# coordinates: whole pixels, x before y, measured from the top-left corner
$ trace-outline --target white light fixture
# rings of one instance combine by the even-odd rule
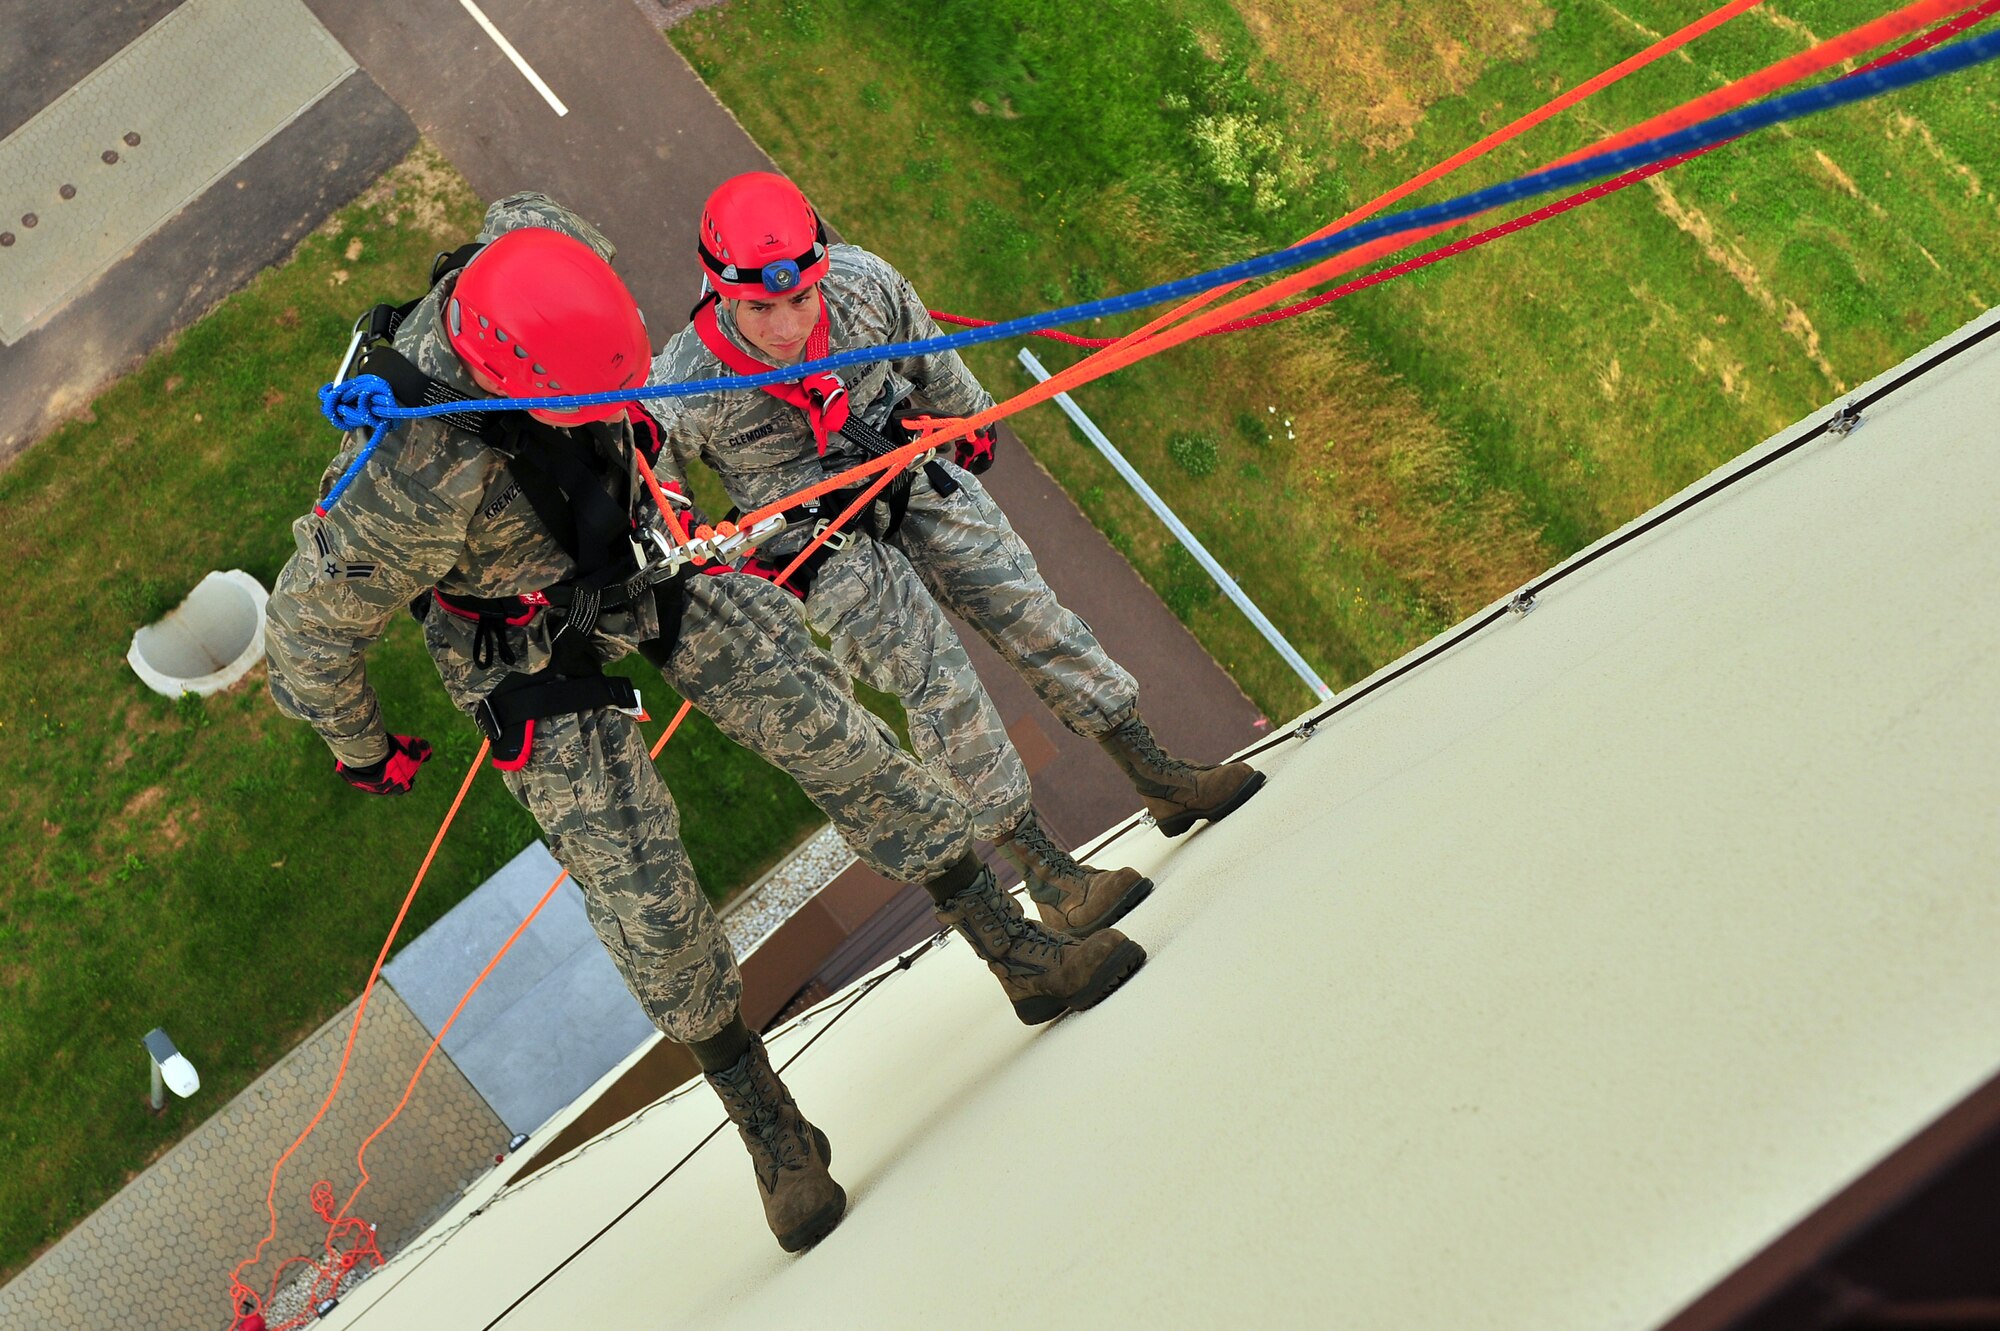
[[[194,1067],[161,1028],[156,1028],[143,1037],[151,1067],[150,1107],[156,1114],[165,1111],[165,1089],[171,1088],[177,1097],[187,1098],[200,1089],[200,1079]]]

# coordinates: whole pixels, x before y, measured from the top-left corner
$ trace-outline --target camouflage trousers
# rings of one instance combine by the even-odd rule
[[[958,615],[998,651],[1070,730],[1087,738],[1099,738],[1127,717],[1137,704],[1137,681],[1105,652],[1086,623],[1062,606],[1040,574],[1033,554],[977,479],[949,463],[939,463],[959,486],[951,496],[939,495],[922,469],[915,470],[909,506],[897,533],[881,542],[859,537],[821,569],[806,605],[810,619],[831,638],[836,659],[870,685],[901,697],[909,713],[912,746],[929,764],[946,773],[973,811],[975,831],[987,839],[1011,829],[1030,805],[1029,777],[940,605]]]
[[[692,578],[679,641],[661,669],[664,677],[730,737],[789,773],[832,820],[859,856],[891,879],[920,882],[940,874],[970,848],[964,805],[898,747],[889,729],[852,699],[843,676],[811,639],[795,600],[765,581],[732,576]],[[742,993],[741,973],[680,841],[678,812],[631,717],[601,710],[539,720],[529,763],[503,778],[540,825],[554,854],[582,889],[592,926],[650,1019],[670,1038],[685,1042],[713,1037],[737,1014]]]
[[[917,758],[951,785],[970,810],[973,834],[994,841],[1009,835],[1030,807],[1032,795],[1028,774],[990,698],[977,677],[959,637],[905,556],[891,545],[864,537],[853,540],[818,571],[806,602],[808,618],[830,638],[834,659],[857,679],[899,698],[905,706],[912,750]]]

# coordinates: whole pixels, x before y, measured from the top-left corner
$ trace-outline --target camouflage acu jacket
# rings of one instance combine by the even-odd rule
[[[823,465],[804,412],[762,391],[731,391],[646,402],[683,473],[698,457],[719,473],[734,503],[747,510],[770,502],[867,459],[835,435]],[[830,249],[830,269],[819,285],[828,313],[831,352],[930,338],[941,334],[909,282],[889,262],[859,247],[837,243]],[[953,352],[853,367],[841,373],[853,410],[879,429],[903,398],[914,397],[909,409],[951,416],[968,415],[994,402]],[[688,326],[670,340],[653,363],[651,384],[724,377],[731,374]],[[718,325],[732,343],[760,360],[765,357],[743,338],[726,302],[718,310]],[[778,553],[801,545],[810,533],[789,531],[771,545]]]
[[[575,573],[575,565],[522,497],[502,457],[471,432],[428,419],[403,422],[391,432],[328,516],[302,516],[292,525],[297,551],[281,571],[266,611],[271,694],[282,713],[311,723],[339,759],[353,766],[373,763],[387,751],[387,733],[362,660],[366,650],[421,592],[434,586],[447,595],[500,598],[545,588]],[[514,663],[473,667],[474,622],[433,610],[425,624],[426,642],[456,705],[468,710],[510,670],[534,673],[550,661],[550,617],[508,631]],[[447,278],[420,303],[398,330],[394,346],[424,372],[471,397],[489,396],[473,384],[445,339],[441,311],[455,279]],[[589,244],[609,261],[615,249],[592,225],[541,194],[518,194],[490,206],[478,238],[486,241],[519,227],[550,227]],[[651,604],[633,610],[605,613],[591,643],[608,662],[659,631]],[[322,496],[365,444],[366,432],[353,432],[322,478]],[[629,427],[620,427],[620,447],[630,450]],[[578,432],[579,446],[593,446]]]

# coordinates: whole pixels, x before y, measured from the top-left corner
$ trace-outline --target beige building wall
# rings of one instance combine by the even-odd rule
[[[2000,613],[2000,435],[2000,336],[1874,405],[1852,435],[1828,435],[1561,582],[1540,601],[1257,760],[1272,782],[1230,820],[1172,843],[1137,829],[1094,857],[1148,871],[1159,890],[1124,926],[1152,950],[1149,965],[1103,1007],[1035,1031],[1018,1025],[982,965],[957,941],[772,1037],[802,1109],[829,1134],[851,1212],[812,1253],[788,1258],[766,1232],[743,1151],[699,1084],[496,1196],[497,1176],[336,1311],[329,1328],[554,1331],[574,1327],[1313,1327],[1641,1331],[1659,1326],[2000,1071]]]
[[[153,1331],[217,1331],[229,1322],[229,1279],[232,1268],[250,1253],[268,1225],[264,1202],[271,1166],[311,1119],[332,1083],[355,1008],[350,1005],[0,1290],[0,1331],[97,1331],[138,1325]],[[390,1252],[431,1219],[440,1204],[483,1173],[506,1144],[508,1131],[442,1052],[434,1056],[407,1109],[368,1152],[371,1180],[354,1213],[378,1225],[381,1247]],[[314,1181],[328,1179],[343,1200],[358,1179],[354,1155],[358,1143],[393,1109],[431,1037],[391,989],[376,987],[343,1088],[317,1131],[286,1165],[277,1195],[278,1231],[262,1265],[245,1273],[246,1282],[261,1286],[287,1256],[321,1252],[327,1230],[310,1209],[308,1194]]]

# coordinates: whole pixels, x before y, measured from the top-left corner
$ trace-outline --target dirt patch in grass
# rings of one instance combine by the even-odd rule
[[[1730,276],[1761,307],[1776,318],[1779,329],[1795,341],[1836,392],[1845,391],[1846,385],[1824,353],[1820,337],[1809,316],[1792,300],[1775,295],[1749,255],[1739,245],[1723,240],[1712,218],[1682,200],[1664,175],[1655,175],[1646,181],[1663,215],[1698,244],[1705,256]],[[1725,377],[1725,391],[1733,389]]]
[[[120,816],[121,821],[128,825],[133,820],[144,815],[157,806],[167,793],[164,786],[154,785],[144,789],[130,799],[121,811]]]
[[[1339,137],[1357,139],[1371,149],[1396,148],[1409,140],[1428,107],[1442,97],[1463,94],[1491,61],[1521,59],[1531,52],[1535,37],[1551,23],[1554,11],[1541,0],[1447,0],[1431,3],[1390,0],[1238,0],[1242,17],[1282,76],[1314,94],[1330,132]]]
[[[405,227],[439,237],[464,239],[462,219],[468,209],[476,211],[480,205],[466,181],[435,148],[425,141],[360,196],[359,205],[376,210],[384,227]],[[362,241],[357,237],[347,246],[343,257],[350,263],[362,257]],[[341,234],[342,223],[337,216],[328,223],[334,235]]]

